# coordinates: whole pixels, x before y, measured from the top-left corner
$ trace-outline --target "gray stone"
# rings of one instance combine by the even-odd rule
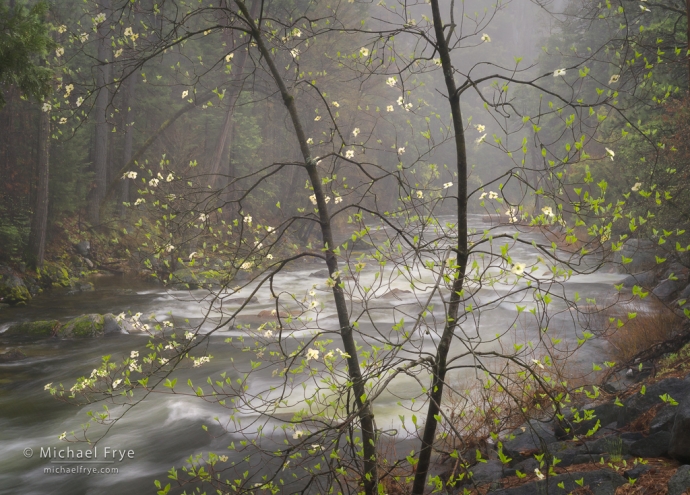
[[[95,265],[94,264],[89,258],[83,257],[84,261],[89,269],[93,269]]]
[[[74,247],[78,254],[84,257],[88,256],[90,253],[91,246],[89,241],[82,241],[74,245]]]
[[[563,474],[551,477],[547,480],[529,483],[513,488],[492,492],[497,495],[532,495],[544,493],[556,494],[561,493],[567,493],[578,490],[582,487],[588,487],[593,495],[614,495],[617,488],[627,482],[623,477],[616,473],[606,470],[595,471],[571,473]],[[564,489],[558,487],[559,483],[563,483]],[[575,482],[581,480],[582,485]]]
[[[0,302],[6,303],[13,306],[24,305],[33,298],[32,297],[28,289],[21,278],[12,270],[8,267],[4,266],[0,266]]]
[[[661,300],[669,300],[673,294],[683,287],[681,282],[668,279],[662,281],[654,288],[652,292],[655,296]]]
[[[588,453],[597,455],[606,454],[613,456],[622,456],[628,454],[628,443],[623,440],[619,435],[611,435],[610,436],[597,439],[586,443]]]
[[[669,455],[673,458],[686,463],[690,463],[690,397],[686,397],[681,400],[672,395],[680,403],[678,404],[673,426],[671,432],[671,436],[669,448]]]
[[[531,451],[544,451],[548,445],[558,441],[550,425],[544,423],[536,420],[530,420],[529,422],[512,432],[510,437],[503,442],[503,449],[506,454],[516,460],[522,459],[529,456]]]
[[[654,272],[650,271],[639,273],[634,275],[630,275],[623,280],[623,286],[627,288],[631,288],[636,285],[643,287],[648,289],[654,286],[656,278]]]
[[[667,495],[680,495],[684,493],[690,492],[690,465],[685,464],[679,467],[674,475],[668,480],[668,490]]]
[[[689,283],[678,295],[678,297],[681,299],[690,299],[690,285]]]
[[[600,426],[609,425],[613,422],[617,421],[620,411],[620,407],[616,406],[613,401],[593,406],[585,406],[578,412],[577,417],[569,411],[565,416],[566,421],[557,426],[556,431],[557,437],[561,439],[566,438],[571,438],[574,434],[578,435],[582,435],[593,429],[598,421]],[[584,411],[591,411],[591,419],[583,419],[590,416]]]
[[[627,239],[621,250],[614,253],[614,263],[618,264],[622,272],[633,273],[638,273],[656,268],[657,264],[656,259],[656,255],[663,253],[657,244],[650,240]],[[622,265],[622,256],[633,259],[630,263]]]
[[[677,406],[666,405],[658,411],[656,415],[650,423],[649,432],[653,434],[662,431],[671,431],[673,426],[677,410]]]
[[[84,338],[101,337],[105,335],[124,334],[128,333],[124,326],[119,323],[113,314],[109,313],[104,315],[96,314],[90,314],[82,315],[69,321],[60,327],[56,335],[61,338]]]
[[[680,283],[684,285],[688,282],[689,272],[688,268],[682,264],[677,262],[673,262],[665,272],[663,276],[664,279],[667,279],[673,275]]]
[[[0,353],[0,363],[5,363],[18,361],[27,358],[26,354],[19,349],[15,348],[7,348],[4,352]]]
[[[309,274],[309,277],[323,278],[325,279],[330,278],[330,273],[325,268],[324,270],[320,270]]]
[[[122,323],[118,321],[117,317],[113,313],[108,313],[103,316],[104,320],[103,329],[104,335],[128,334],[129,333],[125,327]]]
[[[480,462],[469,468],[469,473],[472,473],[468,480],[467,476],[463,481],[473,483],[477,485],[487,484],[498,480],[504,476],[504,467],[501,461],[497,460],[490,460],[484,463]]]
[[[634,443],[630,446],[630,454],[639,457],[659,457],[664,456],[668,453],[669,445],[671,438],[671,433],[667,431],[660,431],[638,441]]]
[[[637,464],[636,466],[624,472],[625,478],[630,479],[636,480],[642,475],[646,472],[652,468],[647,464]]]
[[[668,394],[677,401],[679,402],[686,397],[690,397],[690,382],[684,381],[677,378],[668,378],[647,387],[644,395],[639,393],[635,394],[624,401],[624,407],[619,408],[618,423],[618,427],[622,428],[646,412],[652,407],[663,402],[659,399],[661,395]]]

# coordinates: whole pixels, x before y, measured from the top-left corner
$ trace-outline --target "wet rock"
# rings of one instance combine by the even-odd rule
[[[620,408],[612,402],[609,402],[592,406],[585,406],[579,411],[577,416],[569,412],[566,415],[566,420],[558,424],[555,430],[556,436],[560,439],[571,438],[574,434],[579,435],[585,434],[595,426],[598,422],[602,425],[608,425],[617,420]],[[583,419],[589,417],[591,413],[591,419]],[[586,411],[592,411],[588,414]]]
[[[21,278],[11,268],[4,266],[0,266],[0,302],[16,306],[24,305],[33,298],[32,297],[28,289]]]
[[[586,486],[593,495],[614,495],[617,488],[627,482],[623,477],[616,473],[606,470],[595,471],[571,473],[564,474],[551,477],[547,480],[529,483],[513,488],[491,492],[497,495],[533,495],[539,493],[569,493],[575,491],[580,491]],[[576,483],[576,480],[581,480],[582,485]],[[562,483],[563,489],[558,486]]]
[[[662,281],[656,286],[652,292],[655,296],[661,300],[669,300],[673,294],[674,294],[683,287],[681,282],[668,279]]]
[[[10,348],[1,353],[0,354],[0,363],[5,363],[19,361],[28,357],[20,349],[14,348]]]
[[[122,334],[129,333],[113,314],[108,313],[104,315],[96,314],[88,314],[80,316],[69,321],[60,327],[57,334],[60,338],[86,338],[101,337],[105,335]]]
[[[325,268],[324,270],[320,270],[309,274],[309,277],[323,278],[325,279],[330,278],[330,273]]]
[[[503,442],[503,449],[506,454],[516,460],[522,459],[529,456],[531,451],[544,451],[548,445],[553,443],[557,440],[551,426],[536,420],[532,420],[511,433],[510,437]]]
[[[690,299],[690,285],[689,283],[678,295],[678,297],[681,299]]]
[[[464,478],[463,482],[481,485],[494,482],[505,476],[504,471],[504,467],[501,461],[497,460],[490,460],[486,462],[480,462],[468,469],[471,474],[470,476]]]
[[[672,431],[677,409],[677,406],[666,405],[657,412],[650,424],[649,431],[651,434],[663,431]]]
[[[352,245],[351,247],[352,251],[368,251],[375,250],[376,246],[369,242],[361,238],[358,238]]]
[[[261,318],[276,318],[276,313],[275,310],[270,310],[266,309],[268,310],[262,310],[257,316]],[[280,311],[277,315],[281,318],[287,318],[292,315],[286,312]]]
[[[623,280],[623,286],[627,288],[631,288],[636,285],[648,289],[654,286],[656,278],[654,272],[650,271],[639,273],[634,275],[630,275]]]
[[[59,322],[56,320],[50,320],[44,321],[23,322],[12,325],[2,334],[6,336],[29,337],[36,338],[49,337],[53,336],[59,327]]]
[[[690,463],[690,397],[685,397],[680,400],[672,395],[679,403],[676,413],[673,426],[671,432],[671,437],[669,447],[669,455],[673,458],[686,463]]]
[[[670,440],[671,440],[671,433],[666,431],[660,431],[638,441],[634,443],[630,446],[630,454],[639,457],[659,457],[664,456],[668,453]]]
[[[387,292],[383,295],[381,297],[385,299],[395,299],[400,300],[407,294],[411,294],[411,290],[402,290],[397,288],[393,288],[393,289]]]
[[[42,282],[50,284],[54,287],[58,287],[69,288],[73,286],[73,281],[71,280],[69,272],[65,266],[58,263],[46,262],[39,273]]]
[[[84,257],[88,256],[90,254],[91,246],[89,241],[88,240],[86,241],[82,241],[74,245],[76,252],[80,255]]]
[[[95,291],[95,288],[93,283],[89,282],[80,282],[75,284],[75,288],[67,293],[69,295],[74,295],[83,292],[90,292]]]
[[[686,267],[680,263],[676,262],[671,264],[665,272],[663,276],[664,279],[667,279],[672,276],[678,279],[678,282],[683,285],[687,284],[690,272],[687,267]]]
[[[690,492],[690,465],[685,464],[679,467],[674,475],[668,480],[668,490],[667,495],[679,495]]]
[[[656,255],[661,254],[658,245],[649,240],[628,239],[624,244],[621,250],[614,253],[614,263],[618,264],[622,271],[630,273],[638,273],[657,268]],[[630,263],[622,265],[622,256],[633,259]]]
[[[615,457],[620,457],[628,454],[628,442],[626,442],[618,435],[612,435],[600,438],[591,442],[586,442],[586,446],[589,453],[598,455],[605,454]]]
[[[258,298],[256,296],[252,296],[251,299],[243,298],[232,298],[225,301],[226,303],[235,305],[254,304],[259,302]]]
[[[690,381],[686,381],[676,378],[668,378],[647,387],[644,395],[637,393],[625,400],[623,407],[619,407],[618,426],[620,428],[628,424],[646,412],[652,407],[663,402],[659,398],[661,395],[668,394],[679,402],[686,397],[690,397]]]
[[[639,464],[634,467],[624,472],[624,477],[627,479],[632,479],[636,480],[642,475],[651,469],[651,466],[644,464]]]

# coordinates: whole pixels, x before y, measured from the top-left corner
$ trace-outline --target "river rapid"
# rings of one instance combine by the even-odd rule
[[[89,340],[46,340],[30,342],[10,342],[0,334],[0,344],[18,346],[29,357],[17,362],[0,364],[0,494],[90,494],[155,493],[154,478],[166,483],[166,473],[171,467],[184,465],[189,455],[211,451],[233,457],[226,447],[233,439],[232,434],[215,439],[200,427],[213,423],[213,416],[224,414],[218,408],[198,400],[167,394],[153,394],[141,405],[132,409],[98,444],[97,459],[64,458],[70,463],[52,462],[48,457],[58,453],[52,448],[85,451],[88,445],[62,442],[57,439],[62,432],[81,431],[89,410],[101,410],[101,404],[77,406],[54,400],[44,388],[47,383],[63,383],[68,389],[78,376],[87,375],[98,366],[104,354],[120,359],[136,349],[143,349],[148,339],[146,335],[136,334]],[[63,321],[86,313],[140,312],[145,315],[155,314],[182,326],[187,319],[192,327],[202,320],[205,304],[197,302],[204,297],[203,291],[176,291],[137,280],[109,276],[92,278],[96,291],[70,295],[54,292],[36,297],[29,306],[0,312],[0,332],[14,322],[54,319]],[[226,337],[244,335],[243,330],[231,329],[216,333],[209,342],[214,359],[204,367],[185,370],[184,375],[196,383],[204,383],[207,376],[227,371],[231,357],[238,367],[248,364],[253,355],[234,351],[232,347],[222,343]],[[375,412],[378,428],[399,428],[400,401],[418,392],[413,381],[402,378],[393,382],[376,402]],[[612,287],[625,277],[615,273],[596,273],[571,277],[565,284],[565,293],[602,300],[614,292]],[[310,264],[302,268],[277,275],[274,286],[299,294],[308,293],[314,284],[324,282],[310,275],[326,265]],[[496,306],[479,324],[478,332],[495,333],[495,329],[515,321],[515,303],[504,302]],[[401,318],[394,312],[416,307],[417,301],[402,294],[401,299],[382,300],[375,321],[382,323]],[[591,362],[605,358],[605,342],[595,341],[588,345],[586,355],[576,355],[574,362],[591,369]],[[553,322],[563,338],[574,340],[576,322],[565,313]],[[319,309],[318,318],[322,328],[337,327],[334,308],[327,302]],[[532,250],[518,246],[510,254],[516,262],[533,262],[536,256]],[[249,314],[274,307],[265,292],[258,292],[258,303],[252,305]],[[390,287],[404,290],[410,286],[402,280],[395,280]],[[274,379],[269,372],[252,378],[267,383]],[[486,228],[477,215],[470,222],[478,229]],[[119,472],[85,472],[106,468]],[[362,276],[374,279],[367,266]],[[525,238],[541,239],[538,234],[527,234]],[[78,470],[74,473],[60,472],[66,468]],[[214,323],[209,322],[202,328],[212,328]],[[431,274],[426,282],[433,286]],[[303,337],[308,338],[310,333],[304,330]],[[431,337],[425,345],[434,345]]]

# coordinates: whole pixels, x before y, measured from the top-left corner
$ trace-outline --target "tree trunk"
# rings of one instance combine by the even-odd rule
[[[97,93],[95,108],[95,146],[94,169],[94,187],[89,198],[88,219],[93,226],[100,224],[100,205],[106,194],[107,180],[108,136],[107,114],[108,98],[109,94],[107,86],[110,78],[111,46],[107,36],[109,29],[108,20],[98,25],[98,44]],[[110,10],[111,0],[100,0],[100,7],[107,17]]]
[[[131,107],[134,101],[136,86],[136,77],[132,76],[125,82],[125,90],[123,108],[123,117],[125,125],[125,132],[122,164],[128,164],[132,157],[133,137],[132,114]],[[130,188],[131,179],[122,180],[119,210],[122,218],[125,214],[126,209],[123,203],[129,202]],[[113,180],[118,178],[116,175]]]
[[[50,132],[51,134],[50,115],[49,111],[42,111],[40,117],[39,123],[38,146],[38,171],[36,195],[31,227],[29,242],[29,261],[32,266],[36,268],[42,267],[44,259],[48,218],[49,184]]]

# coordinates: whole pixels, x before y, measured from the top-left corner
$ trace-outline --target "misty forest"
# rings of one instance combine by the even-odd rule
[[[0,494],[72,494],[535,495],[688,495],[690,487],[690,0],[0,0]]]

